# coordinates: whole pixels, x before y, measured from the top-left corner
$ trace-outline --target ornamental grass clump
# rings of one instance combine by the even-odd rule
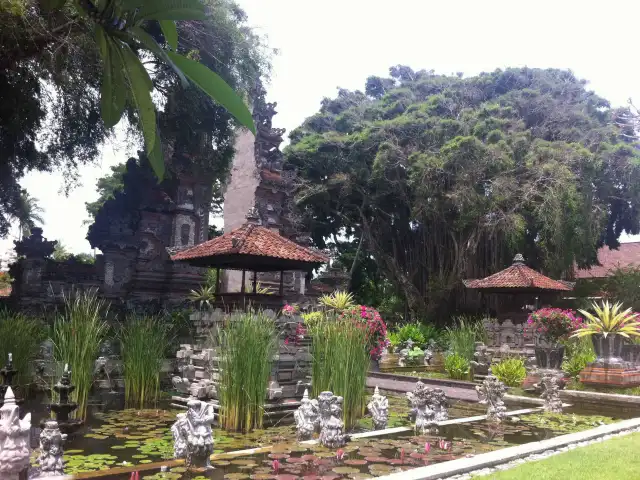
[[[482,322],[465,316],[457,316],[455,326],[446,328],[446,335],[449,346],[449,351],[462,357],[469,362],[474,358],[475,348],[475,343],[481,341],[486,342],[486,332]]]
[[[52,341],[54,345],[54,359],[58,365],[68,364],[72,374],[72,381],[76,387],[75,391],[71,394],[71,400],[78,404],[78,409],[74,413],[78,419],[86,419],[86,412],[89,393],[92,385],[95,361],[98,356],[99,349],[106,336],[109,327],[105,320],[109,306],[107,302],[98,296],[97,288],[84,291],[72,291],[66,295],[63,291],[64,311],[55,319],[52,332]]]
[[[23,314],[11,312],[7,309],[0,309],[0,368],[7,364],[9,352],[11,353],[13,366],[18,372],[13,381],[13,385],[19,385],[26,390],[30,378],[31,364],[38,353],[41,343],[46,337],[46,330],[41,322],[33,318],[28,317]]]
[[[355,321],[348,315],[338,317],[328,312],[323,319],[315,324],[310,330],[312,337],[312,380],[313,396],[317,397],[322,391],[331,391],[335,394],[343,397],[343,420],[346,428],[354,427],[358,419],[362,417],[364,413],[366,394],[366,379],[370,364],[369,330],[366,324],[359,321]]]
[[[117,332],[121,345],[122,358],[124,370],[125,396],[125,402],[127,406],[142,409],[146,405],[157,403],[160,390],[160,374],[165,353],[171,342],[169,325],[162,318],[153,316],[129,317]]]
[[[524,360],[520,358],[506,358],[495,364],[491,365],[491,373],[506,385],[510,387],[517,387],[521,386],[525,379],[527,374]]]
[[[572,336],[579,338],[598,334],[602,334],[605,338],[610,335],[619,335],[627,338],[636,337],[640,337],[640,317],[629,308],[623,311],[621,302],[613,305],[605,300],[600,306],[595,301],[592,306],[596,315],[584,310],[579,310],[586,320],[579,329],[574,332]]]
[[[558,308],[543,308],[531,313],[528,318],[527,323],[534,333],[541,337],[549,343],[554,344],[564,342],[577,330],[583,326],[583,319],[571,310],[565,310]]]
[[[232,315],[213,341],[219,345],[220,386],[220,401],[221,407],[220,424],[226,431],[249,431],[262,428],[265,398],[272,364],[277,345],[275,325],[274,320],[261,313],[250,313]]]

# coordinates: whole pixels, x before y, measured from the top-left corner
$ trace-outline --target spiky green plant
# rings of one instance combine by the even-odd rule
[[[24,389],[23,394],[27,395],[28,384],[31,374],[31,362],[36,357],[41,343],[46,337],[46,330],[41,322],[34,318],[27,317],[23,314],[11,312],[7,309],[0,309],[0,367],[4,366],[8,359],[8,354],[11,353],[13,366],[18,372],[12,383]]]
[[[497,363],[492,365],[491,368],[492,373],[501,381],[506,385],[510,387],[517,387],[521,386],[527,376],[524,359],[513,357],[515,358],[506,358]]]
[[[196,304],[200,310],[201,309],[210,308],[215,300],[215,288],[212,286],[203,285],[197,290],[191,290],[187,298],[192,303]]]
[[[171,342],[170,333],[170,327],[161,317],[151,316],[144,316],[140,317],[128,317],[117,333],[121,344],[122,359],[124,369],[125,401],[128,406],[142,409],[146,405],[157,403],[160,389],[160,373],[166,350]]]
[[[578,338],[598,334],[602,334],[605,338],[609,335],[620,335],[627,338],[634,337],[640,337],[640,323],[638,314],[632,312],[630,308],[623,311],[621,302],[613,305],[607,301],[603,301],[601,305],[595,302],[592,305],[595,315],[585,310],[579,310],[586,320],[581,328],[580,328],[571,336]]]
[[[310,332],[312,339],[312,381],[313,395],[318,396],[321,391],[330,391],[344,398],[343,409],[343,420],[346,428],[352,428],[364,412],[366,392],[366,378],[370,363],[370,358],[368,346],[368,331],[362,325],[347,318],[343,319],[336,318],[335,314],[328,313],[322,321],[316,322]]]
[[[212,340],[219,345],[220,384],[219,382],[221,410],[220,423],[226,431],[249,431],[262,428],[263,424],[264,405],[273,357],[276,351],[277,341],[274,321],[260,312],[250,313],[231,315],[226,324]]]
[[[355,305],[354,298],[352,294],[348,292],[342,291],[337,291],[330,294],[321,296],[318,301],[325,309],[339,313],[351,308]]]
[[[78,402],[78,409],[74,413],[77,418],[85,419],[89,394],[93,381],[94,366],[100,347],[108,331],[108,325],[105,319],[110,305],[98,296],[97,288],[84,291],[72,291],[68,293],[63,292],[64,306],[64,311],[55,319],[52,331],[52,341],[54,345],[54,359],[59,364],[69,364],[72,374],[72,381],[77,386],[71,396],[73,401]]]

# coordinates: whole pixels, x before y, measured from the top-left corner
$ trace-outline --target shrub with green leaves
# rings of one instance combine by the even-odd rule
[[[446,371],[450,378],[460,380],[465,380],[469,378],[470,368],[470,364],[468,360],[464,357],[455,353],[451,353],[445,357],[444,367]]]
[[[491,371],[501,382],[510,387],[519,387],[525,379],[527,374],[524,360],[520,358],[506,358],[495,364],[492,364]]]
[[[425,344],[425,337],[423,333],[420,328],[420,324],[407,324],[398,328],[397,331],[398,338],[401,344],[403,344],[410,340],[415,344],[420,346]]]
[[[418,347],[416,345],[413,349],[408,352],[408,354],[407,363],[411,365],[416,365],[418,364],[423,360],[424,356],[424,351]]]
[[[581,338],[574,338],[567,342],[565,346],[565,356],[562,366],[562,370],[570,377],[574,379],[578,377],[580,372],[586,367],[588,363],[595,361],[596,357],[591,339],[587,337]]]

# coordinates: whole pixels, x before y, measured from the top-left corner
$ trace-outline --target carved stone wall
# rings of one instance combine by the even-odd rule
[[[41,229],[34,229],[34,235],[16,244],[16,252],[22,257],[17,266],[18,287],[14,292],[13,299],[22,307],[59,302],[63,291],[67,292],[72,288],[98,288],[101,294],[114,304],[128,307],[146,306],[152,309],[161,308],[185,301],[190,291],[202,284],[204,270],[172,262],[167,249],[181,249],[204,241],[207,237],[212,185],[208,176],[177,170],[171,172],[170,178],[159,185],[148,165],[130,158],[124,178],[124,190],[104,204],[89,229],[88,239],[94,248],[98,248],[103,252],[93,265],[61,263],[48,259],[56,243],[44,240]]]

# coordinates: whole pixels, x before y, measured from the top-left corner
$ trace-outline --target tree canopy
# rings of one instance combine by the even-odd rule
[[[390,78],[368,77],[364,92],[340,89],[336,98],[323,100],[320,110],[290,134],[291,144],[285,152],[288,164],[298,169],[301,179],[297,199],[318,248],[347,239],[344,251],[357,261],[373,259],[378,272],[392,283],[414,311],[426,314],[459,307],[461,279],[482,277],[507,266],[516,252],[524,253],[528,264],[553,276],[570,276],[574,262],[583,267],[597,263],[596,249],[604,244],[615,247],[622,232],[640,233],[640,172],[637,139],[626,110],[612,109],[607,101],[586,89],[586,83],[565,70],[528,68],[500,70],[471,77],[441,75],[397,65],[390,69]],[[362,239],[361,253],[354,255],[354,244]]]

